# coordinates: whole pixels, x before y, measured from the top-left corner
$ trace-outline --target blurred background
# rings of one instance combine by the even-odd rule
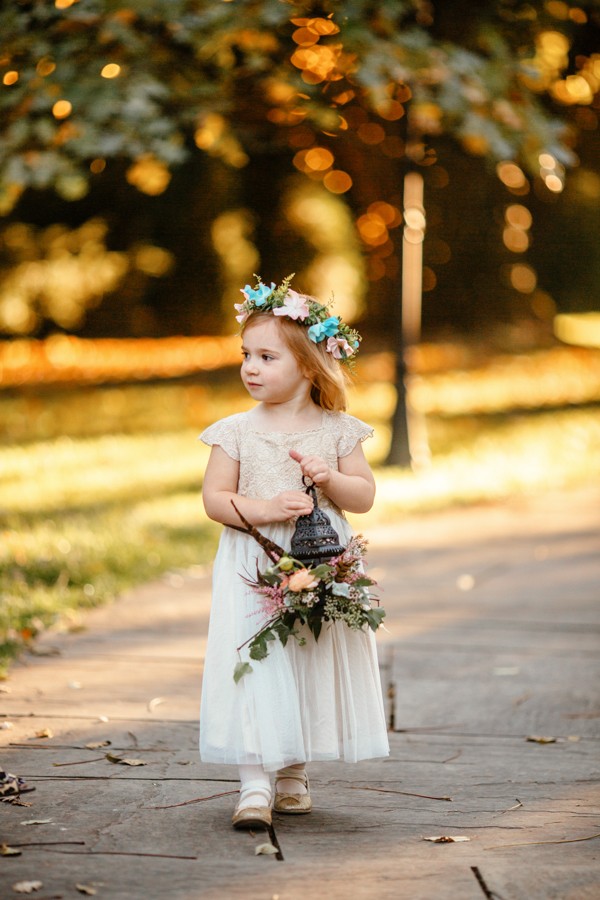
[[[199,494],[207,452],[195,437],[208,423],[249,406],[238,383],[239,342],[231,307],[257,272],[268,284],[296,272],[293,286],[326,300],[364,335],[349,410],[376,426],[376,437],[366,445],[381,490],[371,522],[458,504],[489,502],[585,484],[600,476],[600,152],[600,2],[449,0],[322,0],[157,0],[127,3],[92,0],[18,0],[0,9],[0,480],[1,650],[6,660],[60,614],[67,627],[80,628],[79,610],[112,597],[129,584],[210,560],[218,531],[203,516]]]

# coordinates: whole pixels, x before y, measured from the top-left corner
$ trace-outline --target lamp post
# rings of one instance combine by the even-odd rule
[[[392,465],[407,466],[428,464],[430,457],[424,418],[414,410],[410,402],[409,377],[407,370],[407,356],[409,351],[419,343],[421,328],[423,246],[426,224],[425,210],[423,203],[424,188],[422,175],[415,171],[409,171],[404,178],[403,209],[404,223],[402,245],[402,307],[396,357],[396,381],[397,399],[392,426],[392,441],[386,463]]]

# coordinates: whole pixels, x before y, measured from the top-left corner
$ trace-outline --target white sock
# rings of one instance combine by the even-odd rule
[[[277,771],[277,792],[281,794],[293,794],[299,796],[307,794],[307,787],[295,778],[285,777],[290,775],[305,776],[305,763],[300,764],[291,765]]]
[[[269,807],[271,804],[271,789],[270,778],[261,765],[239,765],[240,787],[240,798],[237,805],[238,809],[249,807]]]

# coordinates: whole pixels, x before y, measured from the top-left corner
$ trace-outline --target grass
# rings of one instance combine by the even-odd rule
[[[207,563],[213,555],[220,529],[203,516],[200,491],[208,450],[197,441],[198,417],[194,427],[182,427],[182,420],[189,422],[190,385],[118,388],[121,433],[35,439],[44,429],[34,429],[28,440],[0,446],[0,584],[3,599],[0,615],[0,666],[5,665],[42,630],[59,620],[67,627],[79,627],[81,610],[109,601],[130,586],[157,577],[166,570]],[[432,453],[431,465],[413,472],[380,467],[387,450],[392,396],[388,385],[374,383],[355,392],[351,411],[376,425],[376,440],[364,444],[375,470],[379,488],[376,506],[360,526],[393,521],[394,517],[456,505],[498,501],[514,496],[596,482],[600,477],[600,412],[597,406],[568,407],[550,412],[496,412],[486,415],[428,415],[427,422]],[[240,407],[239,389],[215,384],[198,416],[211,421]],[[158,419],[146,411],[148,426],[158,430],[123,433],[131,423],[131,411],[144,409],[144,395],[151,411],[156,403],[164,412]],[[77,403],[71,391],[68,400],[76,411],[75,426],[99,412],[106,394],[98,388],[95,403]],[[178,412],[173,412],[176,388],[186,394]],[[111,427],[115,427],[115,395],[111,395]],[[195,398],[207,395],[204,386]]]

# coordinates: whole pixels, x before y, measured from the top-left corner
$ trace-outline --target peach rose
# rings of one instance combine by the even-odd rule
[[[287,588],[294,592],[300,592],[306,590],[310,590],[316,587],[319,583],[319,579],[314,577],[314,575],[305,568],[295,571],[289,578]]]

